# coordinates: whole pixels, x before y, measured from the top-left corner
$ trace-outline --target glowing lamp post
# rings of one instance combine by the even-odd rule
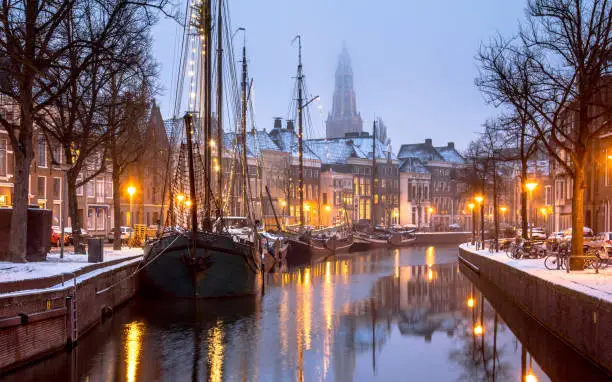
[[[528,223],[532,219],[531,214],[532,203],[533,191],[538,185],[538,183],[534,181],[530,181],[526,182],[525,187],[529,192],[529,207],[528,212],[529,210]],[[529,233],[530,239],[532,236],[532,232],[533,224],[531,224],[530,227],[530,235]]]
[[[473,308],[475,305],[475,301],[471,296],[467,301],[467,305],[469,308]]]
[[[476,195],[474,198],[475,200],[478,204],[480,208],[480,216],[481,228],[480,226],[481,231],[481,235],[482,245],[484,249],[485,236],[484,227],[484,197],[481,195]]]
[[[430,206],[431,207],[428,207],[427,211],[429,214],[429,219],[430,229],[432,225],[432,222],[433,216],[432,216],[434,212],[434,208]]]
[[[474,245],[475,239],[475,223],[476,225],[475,216],[475,204],[473,203],[469,203],[468,206],[471,212],[472,216],[472,223],[471,221],[472,229],[472,245]]]
[[[134,186],[130,186],[127,188],[127,192],[129,196],[130,212],[130,226],[133,230],[133,213],[132,209],[133,203],[133,196],[136,192],[136,188]]]

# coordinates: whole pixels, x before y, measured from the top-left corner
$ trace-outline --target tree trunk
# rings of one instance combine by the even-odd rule
[[[113,216],[114,226],[113,249],[116,250],[121,250],[122,245],[121,238],[121,199],[120,201],[121,189],[120,176],[113,167],[113,173],[112,177],[113,185]]]
[[[521,214],[521,236],[525,239],[527,239],[528,230],[527,211],[527,201],[528,203],[526,186],[527,178],[527,159],[523,158],[521,161],[521,189],[520,200],[521,198],[521,206],[520,210]]]
[[[495,236],[495,250],[498,251],[499,249],[499,219],[498,196],[498,188],[497,181],[496,166],[494,161],[493,166],[493,208]]]
[[[77,171],[73,168],[67,172],[68,209],[68,213],[71,219],[72,233],[72,239],[75,253],[80,254],[85,254],[85,246],[82,239],[81,230],[82,223],[80,217],[78,214],[78,202],[76,192]],[[85,193],[85,199],[87,196],[85,191]]]
[[[580,256],[583,256],[584,234],[584,161],[577,161],[575,168],[575,172],[573,188],[572,207],[572,240],[571,238],[572,253],[569,261],[571,270],[584,270],[584,259]]]
[[[11,218],[11,227],[9,249],[8,254],[2,256],[2,260],[8,260],[14,262],[25,262],[27,249],[27,218],[29,199],[29,183],[30,165],[33,159],[32,134],[25,133],[25,129],[21,133],[20,142],[23,143],[23,150],[14,150],[15,169],[13,201],[13,208]],[[29,119],[30,127],[31,125],[31,120],[29,116],[23,119]],[[25,121],[21,123],[29,123]]]

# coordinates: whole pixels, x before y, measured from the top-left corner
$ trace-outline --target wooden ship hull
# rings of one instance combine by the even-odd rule
[[[413,234],[408,234],[402,233],[396,232],[398,233],[392,233],[390,238],[389,239],[389,244],[394,247],[402,247],[412,245],[416,240],[416,236]]]
[[[190,255],[190,249],[193,245],[192,232],[170,234],[146,244],[143,261],[144,268],[141,274],[141,285],[144,293],[168,296],[179,298],[211,298],[255,295],[259,290],[259,274],[261,267],[261,261],[255,254],[251,244],[235,242],[229,235],[206,232],[195,232],[195,255]]]
[[[344,238],[340,239],[334,236],[327,238],[312,238],[308,241],[297,238],[288,239],[289,245],[286,259],[288,265],[300,265],[319,262],[324,260],[329,257],[339,253],[349,252],[353,244],[353,237],[350,235]]]
[[[364,233],[356,233],[354,236],[354,244],[353,249],[358,250],[367,250],[377,248],[385,248],[389,246],[389,242],[388,238],[375,235],[371,235]]]

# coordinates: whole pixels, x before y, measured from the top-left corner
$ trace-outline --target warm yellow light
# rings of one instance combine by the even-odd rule
[[[525,187],[531,192],[537,187],[538,183],[534,181],[530,181],[525,184]]]
[[[331,210],[331,206],[329,205],[325,205],[325,211],[330,212]]]
[[[473,298],[469,298],[467,301],[467,305],[469,308],[473,308],[475,304],[475,300]]]
[[[220,167],[221,166],[217,165],[215,167],[215,172],[219,172],[220,171]]]
[[[186,200],[188,201],[185,201],[185,205],[188,207],[190,207],[192,203],[190,200]]]
[[[484,197],[480,195],[475,196],[474,198],[478,204],[480,204],[484,201]]]
[[[287,204],[285,200],[281,200],[280,203],[282,207],[285,207]]]
[[[137,189],[133,186],[129,186],[127,189],[128,194],[131,196],[133,196],[135,194],[136,190]]]
[[[525,382],[537,382],[538,380],[536,376],[531,372],[525,376]]]
[[[545,216],[546,216],[548,212],[547,208],[543,207],[540,210],[541,214]]]
[[[177,200],[179,203],[183,202],[184,198],[185,200],[185,195],[181,194],[178,194],[177,196]]]
[[[142,345],[142,338],[144,330],[144,324],[140,322],[132,322],[126,325],[125,333],[126,333],[125,347],[126,363],[126,380],[131,382],[138,380],[138,367],[140,362],[140,358]]]
[[[434,212],[434,208],[433,207],[429,207],[427,211],[430,213],[430,214]]]
[[[473,210],[475,208],[475,204],[473,203],[469,203],[468,206],[470,209],[471,210]]]
[[[612,155],[608,155],[607,157],[608,159],[612,159]]]
[[[210,146],[211,147],[215,147],[216,143],[215,140],[210,140],[209,144]]]
[[[310,211],[310,205],[308,204],[304,204],[304,210],[306,211]]]
[[[500,210],[503,214],[504,213],[507,211],[507,207],[502,206],[501,208],[500,206]]]
[[[0,195],[0,204],[4,205],[5,204],[7,203],[7,196],[5,195]]]
[[[484,329],[482,325],[479,324],[475,326],[473,330],[475,335],[482,335],[484,333]]]
[[[432,281],[433,279],[433,271],[430,269],[428,272],[428,281]]]

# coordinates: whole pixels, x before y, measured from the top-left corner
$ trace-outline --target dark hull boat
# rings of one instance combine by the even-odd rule
[[[355,242],[353,248],[355,250],[366,250],[374,248],[384,248],[389,246],[389,239],[381,235],[372,235],[365,233],[358,232],[354,234]]]
[[[412,245],[415,241],[416,237],[412,232],[408,233],[400,232],[393,232],[395,233],[391,233],[391,235],[389,239],[389,244],[392,246],[396,247],[400,247]]]
[[[308,239],[300,238],[296,238],[288,239],[289,245],[286,259],[288,265],[299,265],[320,262],[331,256],[341,253],[349,252],[353,244],[353,239],[352,234],[342,238],[335,236],[320,238],[312,238]]]
[[[204,298],[227,297],[254,295],[259,291],[258,277],[261,263],[255,254],[250,243],[240,243],[235,241],[228,235],[206,232],[196,232],[195,253],[191,253],[193,244],[192,232],[168,234],[147,244],[145,248],[143,261],[146,265],[142,273],[142,287],[145,292],[181,298]]]

